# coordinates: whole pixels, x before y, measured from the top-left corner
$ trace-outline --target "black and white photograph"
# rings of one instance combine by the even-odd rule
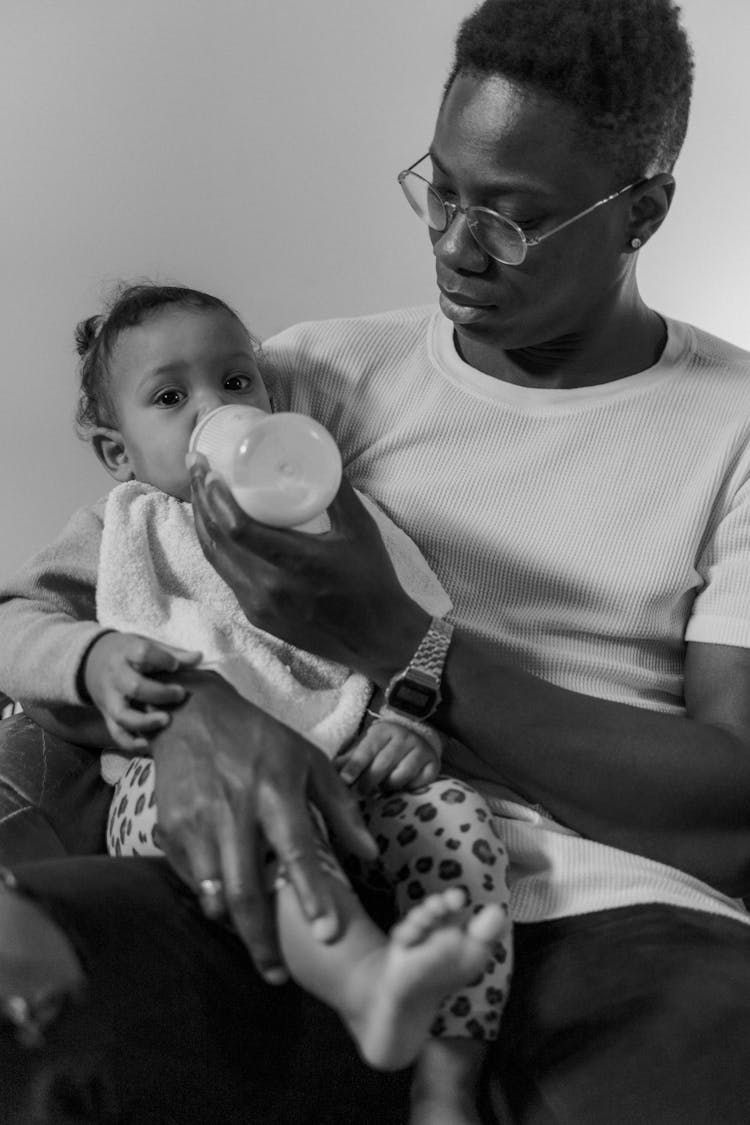
[[[748,152],[750,5],[734,0],[0,0],[0,324],[6,369],[0,380],[0,1113],[1,1125],[749,1125],[750,1094],[750,229]]]

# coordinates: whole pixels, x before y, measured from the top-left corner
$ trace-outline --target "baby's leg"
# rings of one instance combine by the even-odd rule
[[[501,909],[504,922],[499,938],[479,980],[446,1000],[432,1033],[484,1039],[495,1039],[510,979],[512,964],[511,929],[507,880],[507,856],[492,813],[481,794],[457,779],[442,777],[421,789],[366,799],[362,805],[363,816],[380,849],[380,863],[395,891],[399,911],[402,915],[429,894],[442,892],[447,886],[459,886],[466,894],[465,915],[469,917],[491,904]]]
[[[368,1063],[387,1070],[411,1064],[426,1039],[444,995],[475,977],[488,957],[501,920],[490,916],[467,920],[462,912],[463,896],[454,891],[430,896],[387,936],[374,924],[356,897],[325,840],[322,822],[319,817],[318,857],[338,907],[342,923],[342,937],[329,944],[303,914],[292,886],[276,873],[276,862],[270,861],[268,883],[276,888],[278,925],[282,949],[289,970],[297,982],[335,1009],[349,1028]],[[157,820],[151,759],[135,758],[115,787],[107,829],[108,850],[115,855],[161,855],[153,837]]]
[[[109,855],[135,856],[158,856],[163,854],[155,842],[155,832],[157,817],[155,798],[153,762],[150,758],[134,757],[129,763],[125,772],[115,786],[109,812],[106,836]]]
[[[363,803],[364,816],[379,845],[382,865],[394,888],[401,913],[447,885],[460,886],[466,894],[466,914],[470,916],[494,904],[502,919],[497,941],[476,977],[445,998],[432,1030],[433,1037],[420,1055],[413,1088],[411,1125],[477,1123],[476,1084],[489,1040],[496,1038],[510,979],[512,955],[506,874],[507,857],[491,811],[480,794],[457,780],[442,778],[420,789],[371,799]]]
[[[282,952],[292,976],[305,988],[335,1009],[349,1028],[365,1060],[380,1069],[395,1069],[412,1063],[424,1045],[444,995],[474,980],[487,962],[504,921],[501,911],[488,910],[466,919],[463,892],[454,887],[426,897],[386,936],[371,920],[330,854],[323,864],[342,924],[341,934],[334,942],[323,942],[314,925],[305,918],[293,887],[284,879],[277,880],[277,916]]]

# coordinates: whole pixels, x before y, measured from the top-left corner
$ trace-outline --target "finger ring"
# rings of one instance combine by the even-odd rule
[[[198,885],[199,889],[199,893],[202,898],[213,899],[224,896],[224,887],[223,880],[219,878],[207,878],[200,881]]]

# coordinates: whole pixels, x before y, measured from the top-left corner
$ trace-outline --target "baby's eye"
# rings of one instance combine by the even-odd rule
[[[169,389],[161,392],[154,399],[155,405],[163,407],[172,407],[180,404],[184,398],[183,392],[173,389]]]
[[[234,373],[231,375],[227,376],[224,382],[225,389],[229,391],[240,392],[248,390],[252,386],[252,381],[250,377],[241,373]]]

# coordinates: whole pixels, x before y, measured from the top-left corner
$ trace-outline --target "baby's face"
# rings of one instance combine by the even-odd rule
[[[218,406],[241,403],[270,412],[270,402],[249,340],[240,323],[225,310],[194,310],[173,306],[153,314],[141,325],[124,331],[117,340],[111,365],[112,389],[118,424],[134,477],[185,501],[190,499],[189,479],[185,463],[190,437],[198,418]]]

